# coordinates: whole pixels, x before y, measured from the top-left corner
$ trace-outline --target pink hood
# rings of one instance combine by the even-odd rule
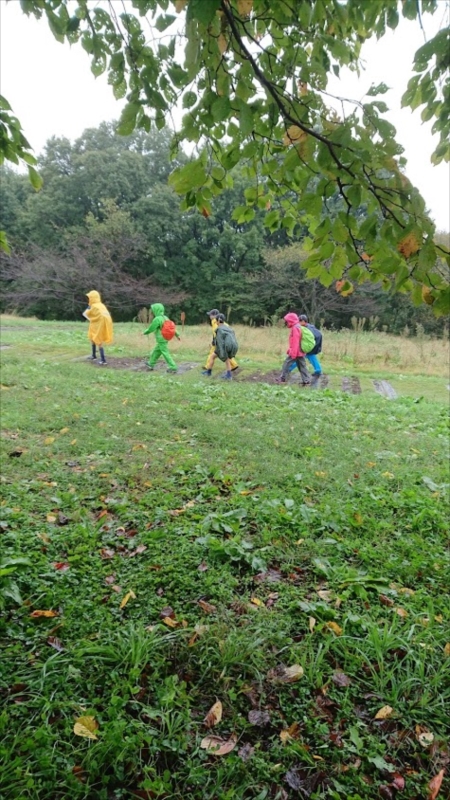
[[[293,326],[300,323],[298,315],[293,312],[290,312],[284,316],[284,320],[289,328],[295,327]]]

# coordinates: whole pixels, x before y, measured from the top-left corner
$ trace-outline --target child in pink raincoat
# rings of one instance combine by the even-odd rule
[[[290,311],[284,318],[285,323],[290,332],[287,352],[287,356],[283,364],[281,375],[278,381],[282,383],[286,382],[291,366],[295,363],[301,375],[302,385],[310,385],[311,381],[310,375],[306,365],[305,354],[301,349],[302,329],[298,315]]]

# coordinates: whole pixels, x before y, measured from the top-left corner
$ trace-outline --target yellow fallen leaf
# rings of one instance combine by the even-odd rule
[[[228,741],[216,736],[208,736],[203,739],[200,745],[201,748],[210,751],[211,755],[221,756],[229,753],[235,748],[237,741],[237,737],[233,734]]]
[[[394,474],[388,471],[384,471],[386,472],[382,473],[382,476],[387,478],[392,479],[395,477]]]
[[[60,430],[60,434],[65,434],[69,432],[69,428],[67,427],[65,427]]]
[[[213,705],[204,718],[204,722],[205,726],[209,728],[214,726],[220,722],[222,718],[223,711],[223,707],[221,701],[217,700]]]
[[[400,617],[405,618],[408,616],[408,612],[404,609],[399,607],[396,607],[394,610]]]
[[[342,635],[343,631],[343,630],[336,622],[330,621],[331,622],[326,622],[324,627],[332,631],[338,636]]]
[[[56,516],[52,514],[48,514],[46,518],[47,522],[50,523],[55,523],[56,521]]]
[[[135,593],[131,590],[123,597],[123,598],[120,604],[120,609],[123,609],[127,604],[130,599],[135,599],[136,597]]]
[[[168,626],[168,627],[175,628],[179,626],[179,624],[176,620],[172,618],[167,616],[162,619],[162,622]]]
[[[77,441],[76,437],[75,439],[73,439],[70,443],[71,445],[75,445]]]
[[[373,462],[369,461],[368,463],[367,461],[367,466],[370,468],[372,468],[376,466],[376,462]]]
[[[377,712],[374,718],[374,719],[379,720],[383,720],[391,716],[394,710],[391,706],[387,705],[385,705]]]
[[[295,682],[303,676],[304,672],[303,667],[298,664],[286,668],[284,674],[283,678],[283,682],[290,683]]]
[[[317,755],[312,755],[312,758],[317,761],[322,761],[325,760],[321,757]]]
[[[413,596],[415,593],[415,591],[407,587],[400,587],[398,590],[399,593],[408,595],[409,596]]]
[[[300,545],[304,543],[305,539],[303,538],[300,539],[295,542],[295,544]]]
[[[285,744],[290,741],[296,738],[298,734],[299,730],[299,723],[294,722],[289,728],[285,729],[280,732],[279,736],[283,744]]]
[[[326,602],[331,602],[332,597],[332,593],[331,590],[318,590],[317,593],[320,599],[324,600]]]
[[[327,473],[324,471],[315,471],[315,476],[322,478],[326,477]]]
[[[444,651],[443,649],[444,654],[446,657],[450,657],[450,642],[448,642],[444,647]]]
[[[354,515],[354,518],[356,522],[358,525],[362,525],[363,523],[363,519],[362,515],[358,512],[357,511]]]
[[[263,606],[264,604],[260,599],[256,597],[252,597],[250,600],[251,603],[259,607]]]
[[[0,389],[3,390],[10,390],[11,387],[1,384],[0,385]]]
[[[424,732],[419,733],[417,737],[418,740],[422,747],[426,748],[430,746],[433,742],[434,740],[434,736],[432,732],[426,731],[422,731]]]
[[[43,617],[45,618],[49,618],[58,616],[58,612],[51,610],[34,610],[30,615],[30,617],[35,618]]]
[[[313,631],[317,621],[314,617],[310,616],[309,619],[309,629],[312,634]]]
[[[50,436],[45,438],[44,443],[45,445],[49,445],[53,443],[55,441],[55,437]]]
[[[98,728],[98,724],[93,716],[83,716],[76,719],[73,730],[74,733],[79,736],[95,740],[99,737],[93,732]]]

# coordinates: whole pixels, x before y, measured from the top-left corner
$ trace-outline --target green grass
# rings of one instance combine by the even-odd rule
[[[448,428],[446,401],[431,401],[437,377],[415,378],[409,394],[390,402],[368,390],[353,398],[338,391],[310,392],[261,384],[205,382],[194,372],[178,376],[98,369],[75,359],[85,350],[83,326],[20,321],[20,327],[4,331],[13,347],[2,352],[2,505],[0,511],[2,555],[27,557],[31,564],[12,575],[22,594],[22,604],[8,600],[1,624],[2,686],[0,797],[28,800],[112,800],[135,797],[198,800],[289,800],[300,797],[352,800],[378,798],[396,771],[407,783],[399,797],[421,800],[427,796],[427,783],[448,761],[450,684],[448,574]],[[217,698],[223,703],[223,719],[210,733],[239,739],[234,751],[220,758],[199,747],[208,732],[202,720]],[[75,718],[88,715],[98,722],[96,741],[74,735]],[[272,669],[301,664],[304,676],[291,685],[275,681]],[[269,723],[257,727],[248,720],[250,710],[268,711]],[[159,616],[170,605],[178,627],[170,628]],[[293,738],[283,744],[279,733],[297,722]],[[54,618],[32,618],[33,610],[54,610]],[[394,710],[384,721],[373,718],[386,704]],[[130,590],[135,594],[121,610],[120,603]],[[450,789],[446,776],[440,796]]]

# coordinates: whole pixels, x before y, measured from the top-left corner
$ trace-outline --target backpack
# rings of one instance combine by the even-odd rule
[[[314,355],[319,354],[322,350],[322,341],[323,337],[321,331],[311,324],[308,324],[307,327],[314,335],[316,344],[312,351],[309,352],[309,355]]]
[[[316,345],[316,340],[314,334],[308,327],[301,325],[301,336],[300,347],[301,351],[307,354],[311,352],[315,347]]]
[[[169,319],[166,319],[163,324],[161,328],[161,333],[164,339],[168,341],[172,340],[174,338],[176,331],[176,326],[174,322]]]

